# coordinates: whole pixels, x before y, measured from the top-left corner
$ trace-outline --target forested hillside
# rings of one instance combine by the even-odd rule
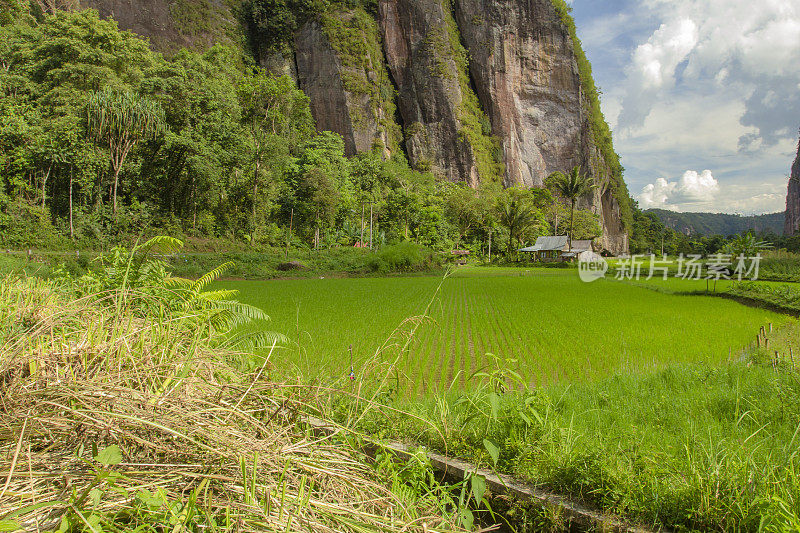
[[[758,233],[772,233],[779,235],[783,233],[784,217],[783,212],[760,215],[744,216],[735,214],[692,212],[677,212],[659,209],[647,209],[645,213],[655,213],[668,228],[684,234],[715,235],[729,236],[751,231]]]
[[[491,180],[473,188],[436,179],[431,172],[413,170],[400,149],[388,158],[378,149],[347,157],[341,135],[315,129],[308,98],[290,78],[262,70],[240,44],[217,44],[202,52],[183,48],[167,56],[153,50],[143,38],[118,29],[115,20],[102,20],[94,10],[58,10],[45,14],[33,3],[6,0],[0,28],[0,84],[3,96],[0,100],[0,241],[7,247],[99,246],[146,233],[161,232],[199,238],[224,238],[259,246],[295,244],[312,247],[364,243],[381,243],[407,239],[444,250],[456,245],[485,248],[491,231],[505,249],[552,231],[565,232],[568,208],[547,189],[503,189]],[[578,210],[575,238],[600,237],[599,216]]]

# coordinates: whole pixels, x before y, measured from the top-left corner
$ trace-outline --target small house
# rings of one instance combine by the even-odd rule
[[[470,254],[470,250],[452,250],[451,253],[454,257],[454,261],[456,265],[467,265],[467,259]]]
[[[532,246],[523,248],[518,251],[523,252],[527,252],[532,254],[534,260],[544,262],[569,261],[575,260],[580,253],[592,250],[592,240],[573,240],[571,247],[568,236],[544,236],[538,237],[536,243]]]
[[[592,246],[592,240],[576,240],[578,239],[572,241],[571,246],[568,246],[567,250],[561,254],[561,260],[568,261],[572,261],[579,257],[582,252],[593,251]]]
[[[545,262],[554,262],[559,260],[561,255],[567,249],[568,240],[568,236],[545,236],[537,238],[536,243],[532,246],[523,248],[518,251],[531,253],[534,260]]]

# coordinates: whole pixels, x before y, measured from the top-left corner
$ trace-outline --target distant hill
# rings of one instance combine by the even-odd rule
[[[778,235],[782,234],[784,226],[784,212],[759,215],[743,216],[734,214],[677,212],[660,209],[649,209],[644,212],[656,214],[665,226],[685,234],[718,235],[732,235],[751,230],[758,232],[773,232]]]

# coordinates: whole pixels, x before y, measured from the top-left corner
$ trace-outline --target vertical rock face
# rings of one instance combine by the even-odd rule
[[[403,148],[415,169],[429,170],[443,179],[466,182],[473,186],[487,180],[503,181],[506,186],[542,187],[545,177],[557,170],[566,171],[577,165],[593,176],[599,187],[578,205],[592,210],[600,219],[603,230],[602,247],[615,253],[627,252],[628,238],[619,201],[620,194],[627,194],[602,154],[609,154],[607,141],[601,152],[595,139],[597,122],[591,122],[593,99],[586,99],[585,72],[579,69],[572,34],[550,0],[405,0],[378,0],[378,19],[358,7],[321,13],[301,27],[294,38],[294,55],[277,53],[256,59],[271,72],[292,74],[309,98],[318,129],[335,131],[343,136],[347,154],[376,150],[388,157]],[[182,46],[201,47],[228,39],[235,24],[232,7],[237,0],[81,0],[82,7],[95,7],[104,16],[113,16],[121,26],[150,38],[155,48],[166,51]],[[796,161],[787,199],[786,232],[796,232],[800,223],[800,163]]]
[[[361,10],[355,10],[323,15],[320,20],[306,23],[297,34],[295,40],[295,54],[298,85],[309,97],[312,113],[319,129],[337,132],[344,138],[347,155],[379,149],[386,158],[399,149],[401,130],[394,120],[395,96],[383,58],[377,24],[374,20]]]
[[[580,207],[588,207],[599,216],[604,231],[601,246],[616,253],[628,251],[627,234],[621,222],[620,207],[609,187],[609,170],[593,141],[572,41],[557,12],[549,0],[528,0],[517,2],[501,0],[456,0],[456,16],[462,37],[471,57],[470,69],[479,97],[491,120],[493,132],[501,138],[506,172],[504,178],[507,186],[541,187],[545,178],[556,170],[565,171],[579,164],[593,176],[599,187],[590,197],[582,199]]]
[[[80,0],[80,8],[95,8],[103,18],[114,18],[121,29],[128,30],[148,38],[155,49],[164,52],[175,50],[181,47],[206,48],[218,42],[231,40],[230,35],[237,23],[231,9],[231,4],[226,0],[174,0],[169,2],[161,0]]]
[[[797,156],[792,166],[790,180],[788,186],[784,233],[787,236],[792,236],[800,234],[800,145],[799,143]]]
[[[506,166],[505,184],[542,187],[544,178],[555,170],[565,170],[581,162],[582,135],[580,83],[571,42],[549,1],[456,0],[456,15],[462,37],[471,57],[470,70],[479,96],[491,120],[493,132],[501,138]]]
[[[309,22],[297,34],[295,40],[295,54],[297,69],[297,79],[299,86],[309,98],[312,113],[316,122],[318,129],[334,131],[342,135],[347,153],[352,154],[364,146],[358,147],[355,141],[352,123],[349,116],[349,102],[342,85],[341,66],[335,53],[317,22]]]
[[[405,129],[406,147],[410,162],[418,169],[431,171],[452,181],[465,181],[476,187],[481,177],[471,135],[465,120],[469,86],[464,84],[465,70],[465,59],[449,9],[445,10],[440,0],[379,0],[379,12],[387,62],[399,94],[398,105]]]

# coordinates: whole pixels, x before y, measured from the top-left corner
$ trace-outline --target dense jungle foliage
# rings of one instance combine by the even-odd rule
[[[686,254],[694,254],[709,255],[722,251],[728,245],[736,241],[738,235],[750,235],[757,236],[757,240],[768,243],[768,248],[796,253],[800,251],[800,236],[789,237],[777,234],[770,228],[760,231],[749,231],[739,227],[734,227],[730,233],[686,233],[668,227],[662,222],[665,211],[653,210],[641,211],[637,208],[634,212],[634,224],[630,244],[631,253],[644,254],[654,253],[658,254],[665,253],[669,255]],[[683,213],[670,213],[680,220]],[[726,227],[719,227],[719,231],[724,231]],[[772,215],[762,215],[767,217]]]

